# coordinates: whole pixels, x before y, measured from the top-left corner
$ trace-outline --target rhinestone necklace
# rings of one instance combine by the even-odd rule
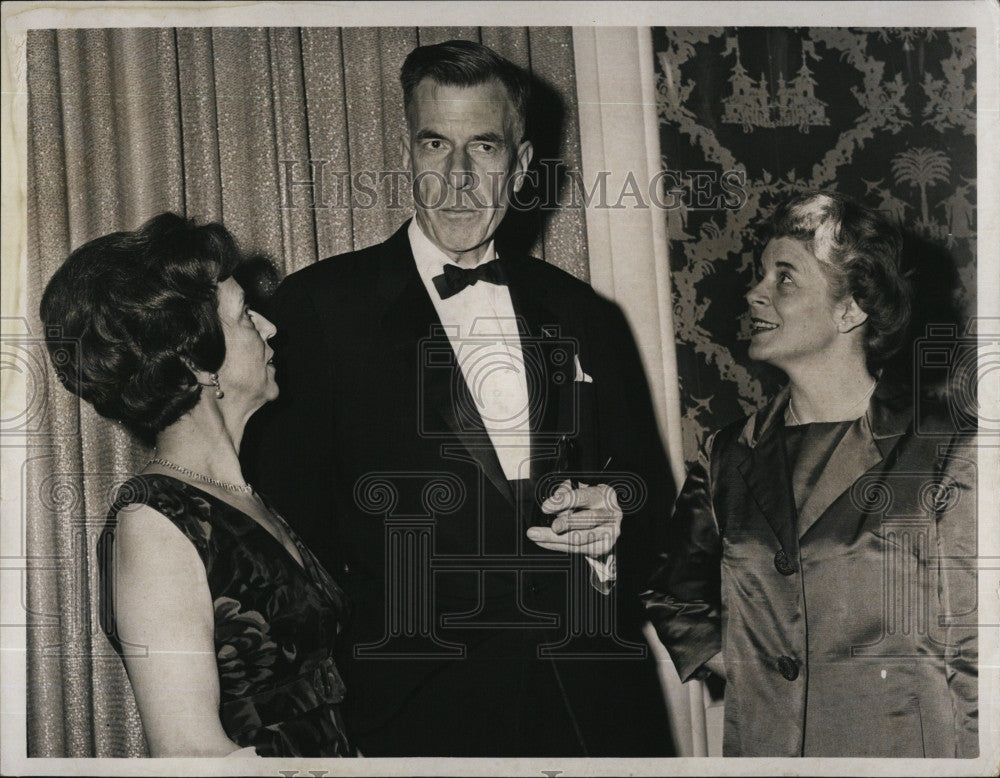
[[[161,457],[153,457],[148,464],[159,464],[172,469],[197,481],[210,484],[221,488],[233,493],[250,495],[253,494],[253,487],[248,483],[238,484],[222,481],[184,467]]]

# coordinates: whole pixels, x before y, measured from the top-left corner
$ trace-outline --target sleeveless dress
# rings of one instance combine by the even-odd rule
[[[118,511],[130,504],[145,504],[167,517],[195,546],[204,564],[216,616],[214,637],[220,689],[220,720],[229,738],[242,747],[253,746],[260,756],[334,757],[356,755],[346,736],[339,708],[346,691],[333,659],[334,640],[349,612],[345,595],[293,531],[281,520],[304,562],[301,566],[280,542],[252,518],[205,491],[170,476],[157,474],[135,476],[119,488],[98,545],[101,586],[101,626],[120,655],[124,651],[115,626],[112,551]]]

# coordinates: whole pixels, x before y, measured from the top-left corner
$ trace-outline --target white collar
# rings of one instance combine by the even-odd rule
[[[409,226],[407,232],[411,250],[419,272],[422,278],[429,279],[440,274],[444,266],[448,264],[459,266],[426,236],[414,216]],[[496,257],[494,241],[491,239],[482,258],[478,264],[484,264],[492,260]]]

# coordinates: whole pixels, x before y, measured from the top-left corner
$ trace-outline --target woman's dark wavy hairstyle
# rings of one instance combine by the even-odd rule
[[[883,215],[844,195],[831,191],[804,191],[777,206],[765,227],[765,238],[789,237],[802,241],[817,258],[830,284],[834,298],[840,300],[850,294],[868,316],[864,345],[868,370],[873,373],[884,365],[904,344],[907,334],[911,308],[911,292],[909,283],[900,272],[902,240],[899,230]]]
[[[196,405],[202,390],[189,366],[216,373],[225,359],[225,343],[217,308],[217,283],[231,276],[243,258],[233,236],[218,223],[201,225],[172,213],[161,213],[133,232],[116,232],[91,241],[73,251],[47,284],[40,307],[48,347],[59,378],[65,387],[93,405],[98,414],[123,423],[146,443]]]
[[[429,78],[442,85],[465,87],[479,86],[495,79],[503,84],[512,102],[518,122],[518,141],[522,140],[525,128],[530,86],[526,76],[519,67],[482,44],[464,40],[451,40],[443,43],[417,47],[406,57],[399,74],[404,97],[404,106],[408,117],[415,90],[422,79]]]

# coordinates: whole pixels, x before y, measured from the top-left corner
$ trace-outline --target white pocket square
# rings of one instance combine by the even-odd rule
[[[578,355],[574,355],[575,374],[574,379],[575,382],[593,383],[593,378],[582,370]]]

